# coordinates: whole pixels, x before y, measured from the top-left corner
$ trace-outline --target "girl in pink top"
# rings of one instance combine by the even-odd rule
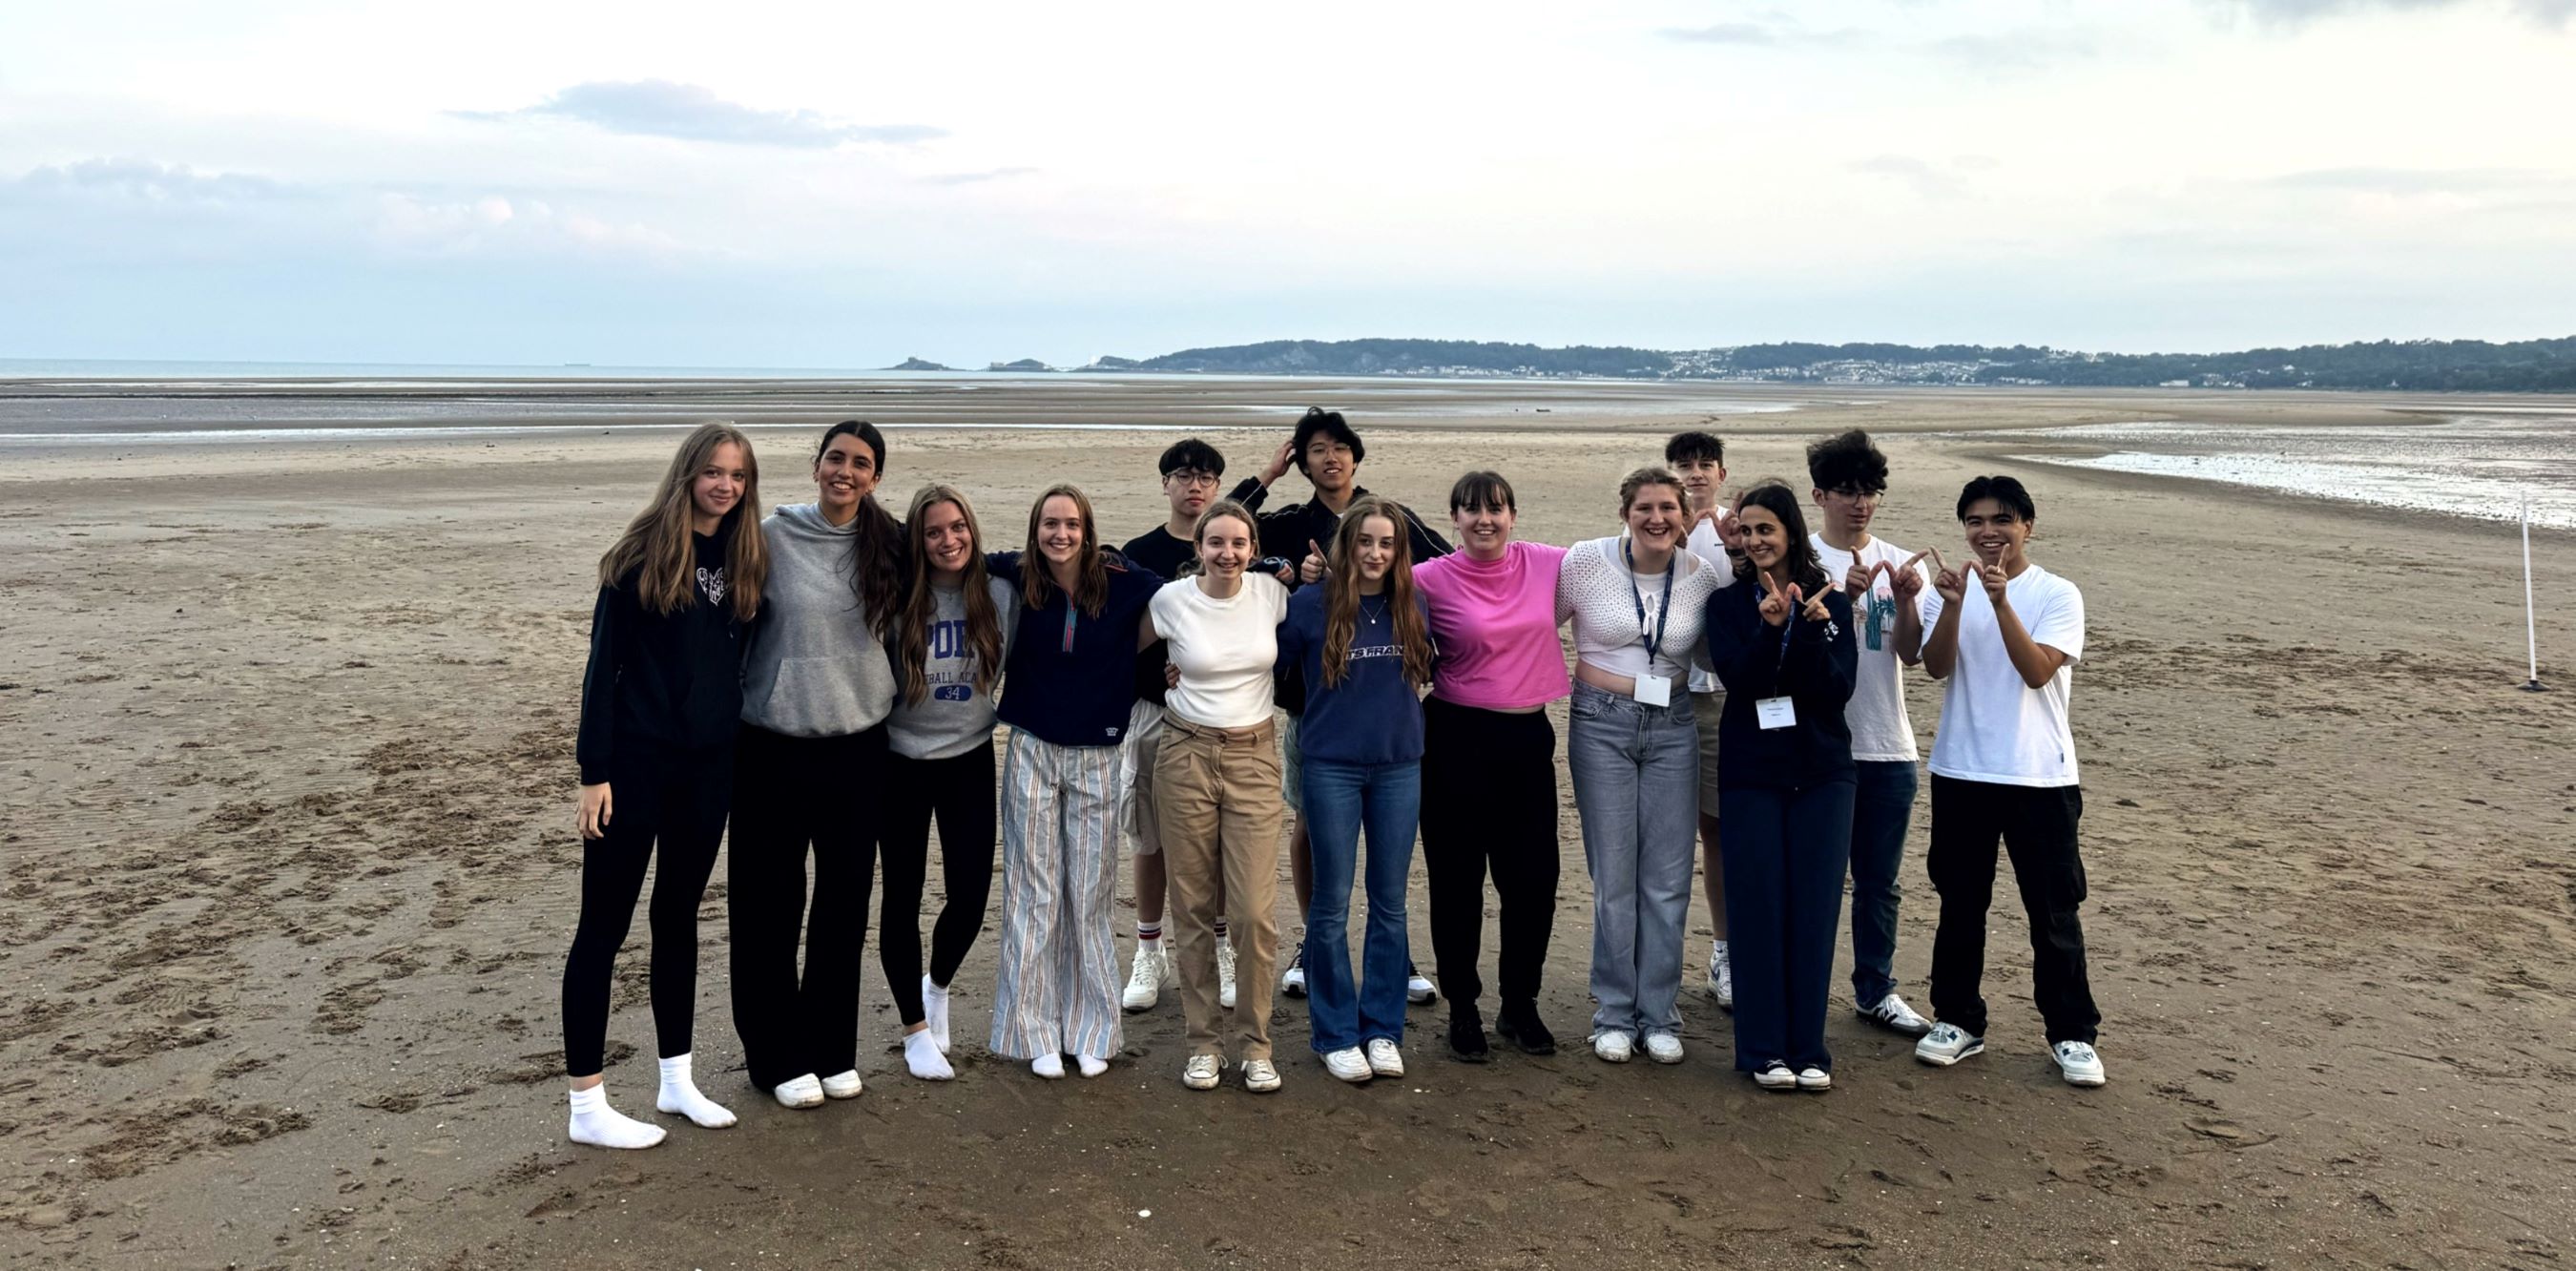
[[[1462,550],[1415,566],[1415,583],[1425,599],[1439,658],[1425,712],[1421,829],[1433,943],[1441,991],[1450,999],[1449,1047],[1462,1062],[1485,1062],[1490,1056],[1479,1005],[1485,876],[1490,870],[1500,906],[1499,1035],[1529,1054],[1553,1054],[1554,1037],[1537,1016],[1536,1001],[1557,899],[1558,879],[1555,734],[1541,708],[1571,691],[1555,613],[1557,580],[1566,549],[1511,539],[1517,511],[1510,483],[1494,472],[1463,475],[1451,490],[1450,507]]]

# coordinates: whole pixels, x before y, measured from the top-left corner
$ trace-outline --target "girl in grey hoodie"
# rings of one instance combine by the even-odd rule
[[[862,955],[888,749],[886,722],[896,691],[884,646],[901,587],[902,529],[872,496],[884,468],[884,438],[870,423],[845,420],[825,432],[814,462],[818,502],[781,507],[761,523],[771,563],[763,610],[745,658],[741,721],[737,743],[728,873],[733,1005],[751,1081],[793,1109],[861,1092],[855,1061]],[[805,888],[809,851],[815,879],[809,911]],[[797,946],[800,927],[805,933],[801,979]]]

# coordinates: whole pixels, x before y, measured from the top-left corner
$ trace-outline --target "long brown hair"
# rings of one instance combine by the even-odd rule
[[[1325,635],[1321,670],[1326,687],[1338,686],[1345,677],[1358,620],[1362,582],[1356,542],[1366,519],[1375,517],[1389,519],[1395,543],[1385,583],[1385,593],[1406,683],[1419,687],[1431,683],[1435,650],[1415,590],[1410,559],[1409,513],[1400,503],[1376,496],[1365,496],[1344,510],[1331,545],[1325,604]]]
[[[881,644],[890,643],[904,585],[904,530],[876,498],[873,488],[856,509],[847,567],[850,586],[870,629]],[[814,460],[818,466],[836,436],[852,435],[871,449],[880,484],[886,469],[886,445],[880,430],[865,420],[844,420],[830,427],[818,442]]]
[[[1076,505],[1082,526],[1083,544],[1078,554],[1079,576],[1069,603],[1096,618],[1104,609],[1108,592],[1107,571],[1100,550],[1092,504],[1078,486],[1062,482],[1043,491],[1031,505],[1021,571],[1021,590],[1028,609],[1045,609],[1058,589],[1049,563],[1041,551],[1039,537],[1043,509],[1050,498],[1066,497]]]
[[[970,536],[970,550],[961,581],[966,619],[967,641],[975,656],[975,687],[987,694],[1002,671],[1002,640],[1000,622],[987,582],[980,527],[970,503],[961,492],[942,483],[923,486],[912,498],[905,520],[911,560],[910,580],[896,635],[897,668],[903,703],[917,706],[927,698],[928,636],[938,610],[926,540],[926,517],[931,508],[943,503],[955,504]]]
[[[728,538],[726,590],[736,619],[747,622],[757,615],[768,565],[759,519],[757,460],[748,437],[729,422],[703,423],[681,442],[654,496],[599,561],[600,586],[615,589],[632,574],[644,609],[667,615],[696,602],[693,482],[713,461],[717,448],[728,443],[739,446],[745,475],[741,497],[726,516],[717,533]]]

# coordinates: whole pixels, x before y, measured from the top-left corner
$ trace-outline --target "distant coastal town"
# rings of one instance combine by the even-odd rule
[[[2204,354],[2113,354],[2024,346],[1775,343],[1679,351],[1613,346],[1542,347],[1528,344],[1424,339],[1289,340],[1193,349],[1141,359],[1105,355],[1079,367],[1056,367],[1035,359],[989,363],[988,372],[1175,373],[1288,375],[1687,380],[1864,385],[2018,385],[2236,390],[2325,389],[2466,392],[2576,392],[2576,337],[2498,343],[2473,340],[2389,340]],[[966,370],[912,357],[891,370]]]

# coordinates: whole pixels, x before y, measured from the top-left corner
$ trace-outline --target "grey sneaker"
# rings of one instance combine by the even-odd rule
[[[1248,1091],[1259,1093],[1275,1092],[1282,1087],[1281,1077],[1271,1060],[1246,1060],[1241,1066],[1244,1087]]]
[[[1931,1022],[1916,1012],[1896,993],[1890,992],[1875,1004],[1858,1007],[1857,1012],[1861,1018],[1897,1032],[1920,1037],[1932,1028]]]
[[[1187,1062],[1182,1077],[1183,1084],[1189,1089],[1202,1091],[1215,1089],[1219,1083],[1223,1060],[1218,1056],[1209,1054],[1193,1055]]]
[[[1919,1061],[1936,1066],[1947,1067],[1981,1052],[1984,1047],[1983,1038],[1971,1035],[1955,1025],[1947,1023],[1938,1023],[1916,1044],[1915,1055]]]
[[[2079,1087],[2098,1087],[2106,1084],[2106,1074],[2095,1048],[2087,1043],[2070,1040],[2056,1043],[2052,1048],[2052,1052],[2066,1082]]]

